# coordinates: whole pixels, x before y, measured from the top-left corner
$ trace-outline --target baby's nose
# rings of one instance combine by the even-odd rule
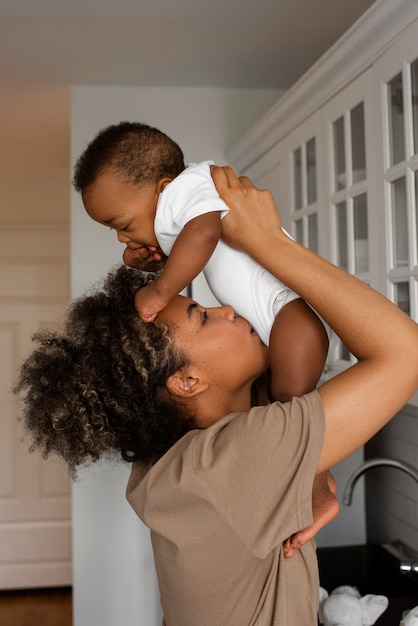
[[[120,242],[125,244],[129,242],[130,240],[129,236],[123,231],[117,231],[117,237],[119,241]]]

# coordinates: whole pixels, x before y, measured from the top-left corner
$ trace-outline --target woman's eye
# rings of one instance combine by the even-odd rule
[[[203,313],[203,317],[202,324],[205,324],[208,318],[207,311],[208,310],[204,310]]]

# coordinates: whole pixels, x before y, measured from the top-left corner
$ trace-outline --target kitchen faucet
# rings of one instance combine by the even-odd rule
[[[418,483],[418,470],[410,464],[395,459],[387,458],[376,458],[367,461],[362,464],[352,473],[347,482],[343,495],[343,504],[348,506],[351,505],[353,490],[358,479],[366,472],[372,468],[380,466],[388,466],[397,468],[408,474]],[[406,573],[418,574],[418,553],[399,539],[390,543],[383,544],[383,548],[393,556],[397,560],[400,571]]]
[[[386,458],[376,458],[367,461],[362,464],[352,473],[347,482],[343,495],[343,504],[347,506],[351,505],[353,491],[356,483],[360,476],[373,467],[382,466],[389,466],[397,468],[408,474],[418,483],[418,470],[412,466],[396,459]]]

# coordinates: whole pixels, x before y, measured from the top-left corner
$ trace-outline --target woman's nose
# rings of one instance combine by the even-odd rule
[[[228,320],[233,321],[236,317],[235,311],[233,307],[229,305],[227,305],[219,307],[220,314],[223,318]]]

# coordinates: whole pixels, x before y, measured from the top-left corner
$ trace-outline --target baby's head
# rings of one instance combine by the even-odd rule
[[[111,169],[123,179],[136,185],[143,185],[156,182],[164,177],[175,178],[185,168],[183,153],[179,146],[165,134],[156,128],[137,122],[121,122],[118,124],[109,126],[101,130],[88,145],[77,161],[74,170],[73,182],[75,189],[83,194],[87,188],[95,182],[106,170]]]
[[[75,189],[81,193],[86,210],[92,219],[117,230],[119,240],[131,247],[142,245],[149,246],[157,246],[153,229],[153,224],[158,196],[168,182],[180,174],[185,167],[183,154],[179,146],[166,135],[157,129],[141,123],[131,122],[123,122],[102,129],[86,148],[77,161],[74,170],[73,184]]]

